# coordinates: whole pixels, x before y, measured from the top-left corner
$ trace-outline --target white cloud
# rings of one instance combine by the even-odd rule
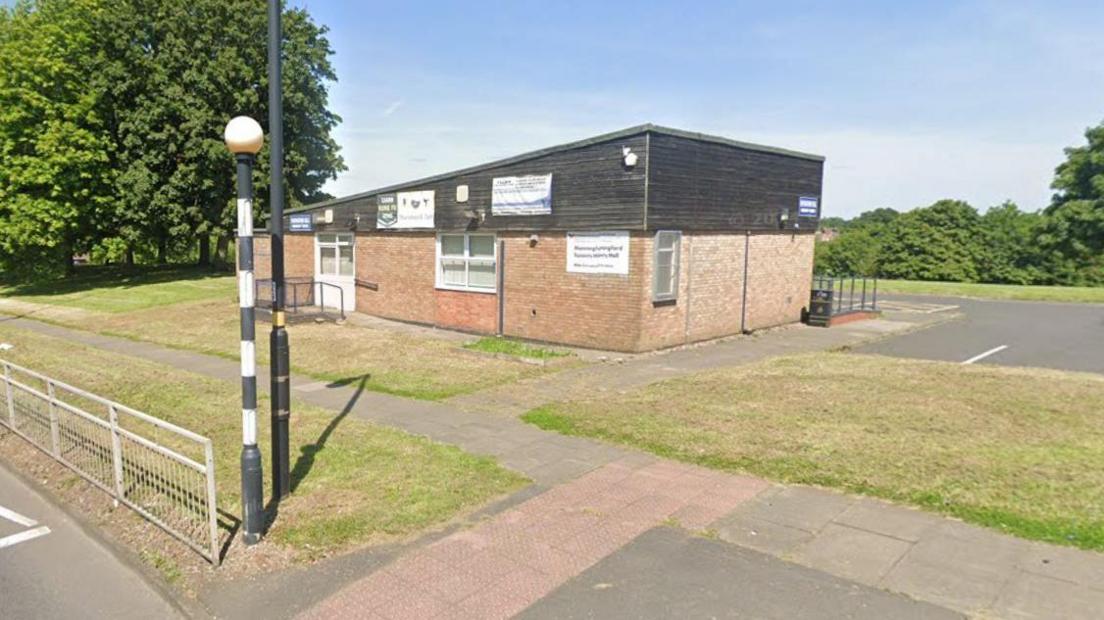
[[[403,99],[398,99],[389,104],[382,112],[383,117],[388,117],[393,114],[403,105],[404,101]]]

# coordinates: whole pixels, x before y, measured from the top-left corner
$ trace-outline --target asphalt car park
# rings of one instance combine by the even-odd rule
[[[854,351],[894,356],[959,362],[1042,367],[1055,369],[1104,373],[1104,305],[914,296],[886,296],[882,308],[890,319],[931,312],[945,314],[948,319],[933,326],[896,337],[856,347]]]

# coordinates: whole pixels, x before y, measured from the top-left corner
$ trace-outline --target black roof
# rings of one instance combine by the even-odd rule
[[[380,194],[397,191],[458,176],[470,174],[551,154],[645,133],[673,136],[686,139],[727,145],[747,150],[762,152],[821,162],[825,160],[824,156],[775,147],[738,141],[718,136],[676,129],[647,123],[581,140],[549,147],[486,163],[355,194],[331,199],[285,211],[285,213],[302,212],[335,205]]]

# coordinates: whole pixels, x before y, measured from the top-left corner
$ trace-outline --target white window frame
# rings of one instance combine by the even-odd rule
[[[354,235],[350,233],[330,233],[323,232],[315,234],[315,277],[354,279],[356,272],[356,255],[354,243]],[[335,248],[335,265],[338,273],[323,273],[321,255],[323,248]],[[352,274],[340,274],[341,261],[340,256],[342,246],[352,248]],[[322,236],[329,236],[334,235],[334,241],[322,241]]]
[[[656,232],[653,244],[653,267],[652,272],[653,302],[668,302],[677,300],[680,276],[681,231],[661,230]],[[667,292],[660,292],[659,273],[658,267],[660,263],[661,254],[671,254],[671,279],[670,284],[671,290]],[[665,236],[673,236],[674,240],[670,249],[662,249],[661,238]]]
[[[435,263],[436,277],[436,288],[440,289],[484,293],[497,293],[498,265],[498,244],[496,235],[492,233],[480,233],[454,232],[452,233],[438,233],[436,240],[436,259]],[[495,270],[494,282],[490,287],[470,285],[470,266],[472,262],[487,262],[491,262]],[[446,283],[444,277],[443,259],[458,260],[463,260],[464,264],[465,284]],[[464,240],[464,250],[463,255],[443,255],[442,250],[442,238],[450,236],[462,236]],[[471,256],[471,241],[472,237],[489,237],[492,242],[492,257]]]

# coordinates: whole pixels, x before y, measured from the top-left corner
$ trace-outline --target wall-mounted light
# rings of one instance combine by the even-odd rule
[[[529,243],[530,247],[535,247],[539,241],[539,235],[535,234],[531,234],[529,237]]]
[[[481,209],[473,208],[464,209],[464,216],[469,219],[471,223],[482,224],[485,218],[485,211]]]
[[[634,168],[638,161],[638,155],[632,152],[631,147],[625,146],[622,147],[623,163],[625,168],[630,169]]]
[[[789,215],[788,210],[784,209],[779,214],[779,229],[785,229],[789,220]]]

